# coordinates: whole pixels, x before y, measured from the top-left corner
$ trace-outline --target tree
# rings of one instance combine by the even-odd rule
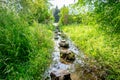
[[[58,22],[59,20],[59,13],[60,11],[56,5],[55,11],[54,9],[53,13],[55,20],[55,22]]]
[[[32,24],[33,20],[34,21],[41,23],[47,21],[45,20],[50,18],[50,15],[48,11],[48,3],[49,5],[48,0],[4,0],[6,1],[1,1],[0,3],[2,8],[6,9],[10,11],[12,11],[17,14],[21,17],[25,19],[27,21],[28,21],[29,24]]]
[[[68,8],[64,6],[60,11],[60,19],[59,23],[65,25],[69,23],[68,18],[69,20],[69,9]]]
[[[111,27],[111,31],[117,33],[115,32],[120,32],[120,26],[119,28],[120,22],[120,6],[119,8],[120,4],[120,1],[118,0],[79,0],[77,4],[77,6],[85,6],[89,5],[94,7],[91,7],[95,10],[91,11],[94,13],[91,15],[94,15],[94,19],[96,19],[96,22],[102,24],[102,26],[107,26],[105,25],[109,26],[113,26]],[[103,27],[105,29],[109,27]]]

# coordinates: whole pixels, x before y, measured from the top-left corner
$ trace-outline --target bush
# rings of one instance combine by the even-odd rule
[[[34,27],[30,27],[31,35],[30,37],[29,35],[29,40],[30,40],[33,52],[29,54],[31,55],[29,55],[30,57],[30,66],[29,70],[28,70],[30,74],[32,74],[34,79],[41,80],[42,80],[43,74],[44,73],[46,69],[49,65],[51,61],[51,54],[49,53],[52,53],[53,49],[52,50],[53,46],[52,37],[52,33],[50,29],[51,26],[47,27],[49,26],[41,25],[40,25],[36,23],[32,26]],[[49,31],[48,29],[49,28]]]
[[[28,61],[29,58],[28,57],[30,51],[30,47],[29,42],[27,39],[26,35],[27,33],[26,29],[27,25],[24,21],[19,18],[18,18],[13,14],[15,13],[10,13],[3,11],[5,12],[0,13],[1,18],[0,19],[1,24],[0,25],[0,35],[1,39],[0,44],[0,50],[1,48],[0,53],[1,56],[0,61],[0,65],[1,65],[0,67],[1,77],[5,77],[5,75],[9,75],[10,71],[11,73],[15,67],[12,66],[15,64],[17,64],[22,63]]]
[[[34,24],[32,28],[28,26],[27,22],[21,18],[17,15],[11,12],[9,12],[5,10],[1,9],[0,12],[0,23],[1,21],[0,28],[0,39],[1,37],[0,44],[0,79],[5,79],[10,80],[8,79],[16,80],[23,79],[27,80],[32,79],[42,79],[42,76],[45,70],[49,64],[50,62],[51,54],[48,53],[51,53],[52,49],[51,49],[53,45],[52,44],[51,38],[52,36],[51,30],[48,30],[46,26],[42,25]]]
[[[112,79],[119,80],[120,78],[120,68],[119,64],[120,58],[119,59],[120,55],[120,51],[119,46],[120,48],[120,42],[119,44],[120,40],[119,38],[120,36],[117,34],[115,34],[111,33],[111,34],[105,31],[100,29],[98,26],[99,25],[93,25],[89,26],[85,25],[73,25],[69,26],[64,26],[63,29],[68,35],[70,35],[71,38],[78,47],[79,48],[84,51],[84,52],[87,56],[92,57],[97,60],[97,64],[98,63],[104,67],[106,67],[108,76],[107,75],[106,80],[114,80]]]

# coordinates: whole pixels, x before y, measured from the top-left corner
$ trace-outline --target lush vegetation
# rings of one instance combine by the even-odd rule
[[[74,23],[77,24],[75,23],[79,24],[77,23],[90,24],[97,24],[97,23],[101,24],[103,29],[112,28],[111,31],[115,32],[113,33],[120,32],[120,26],[119,28],[120,22],[120,1],[118,0],[98,0],[100,1],[96,0],[77,0],[79,1],[75,4],[68,7],[65,7],[65,6],[61,9],[60,14],[60,18],[61,16],[59,23],[63,25]]]
[[[52,26],[43,24],[42,23],[49,23],[49,17],[51,17],[49,13],[48,12],[45,0],[35,0],[35,2],[32,2],[32,0],[28,0],[12,1],[11,0],[7,2],[0,2],[0,39],[1,37],[0,44],[0,79],[11,80],[22,80],[22,79],[26,80],[30,80],[34,79],[38,80],[42,80],[43,75],[45,70],[49,65],[49,64],[51,61],[51,54],[53,46],[52,37]],[[16,5],[19,4],[19,6]]]
[[[72,12],[73,7],[72,10],[70,6],[70,8],[65,6],[61,8],[60,11],[59,15],[60,15],[59,25],[62,25],[60,26],[65,25],[66,25],[70,24],[68,25],[73,24],[77,24],[81,23],[82,19],[81,21],[82,15],[81,14],[77,14]],[[84,15],[84,17],[85,17],[85,16]]]
[[[109,25],[105,27],[112,26],[113,31],[115,32],[119,32],[120,28],[119,26],[120,24],[120,7],[117,6],[120,6],[120,1],[118,0],[88,0],[90,1],[86,0],[79,0],[77,6],[82,6],[83,8],[83,6],[89,10],[85,10],[84,8],[84,12],[90,11],[88,13],[88,15],[93,16],[91,20],[91,21],[95,20],[93,21],[101,24],[104,25],[102,26]]]
[[[60,17],[59,23],[62,25],[65,25],[69,23],[68,18],[69,20],[69,9],[68,8],[64,6],[60,11],[60,15],[59,13]]]
[[[42,80],[43,74],[45,70],[48,66],[50,62],[51,58],[51,54],[53,46],[52,37],[52,31],[51,33],[52,28],[51,23],[50,23],[53,18],[50,13],[48,0],[2,0],[4,1],[0,1],[0,39],[1,37],[0,44],[0,79],[11,80],[20,80],[18,79],[30,80],[34,79],[38,80]],[[89,57],[91,57],[96,60],[99,65],[103,67],[107,73],[106,80],[120,80],[120,46],[120,26],[120,1],[118,0],[77,0],[79,1],[75,4],[68,7],[64,6],[62,9],[61,7],[60,14],[58,9],[55,11],[57,11],[54,16],[57,16],[55,22],[58,22],[58,18],[59,20],[59,24],[63,26],[63,30],[67,33],[78,47],[79,48],[84,51],[85,54]],[[59,18],[60,15],[60,20]]]
[[[108,75],[107,78],[108,80],[110,79],[114,79],[118,80],[120,79],[119,75],[120,77],[120,70],[119,66],[120,67],[119,63],[120,59],[119,56],[120,58],[120,48],[119,50],[120,46],[120,38],[119,40],[120,36],[117,34],[109,34],[104,31],[99,29],[98,26],[99,25],[73,25],[69,26],[63,26],[64,28],[63,27],[64,32],[66,32],[71,38],[79,49],[83,50],[85,54],[89,57],[91,57],[97,60],[98,63],[103,66],[107,68],[108,69],[107,71]]]
[[[91,57],[97,61],[98,64],[107,69],[104,70],[107,72],[106,80],[119,80],[120,78],[120,63],[119,65],[120,59],[119,60],[120,54],[120,49],[119,51],[120,45],[120,23],[120,7],[117,6],[120,6],[120,1],[118,0],[79,0],[77,1],[79,2],[74,5],[70,5],[72,6],[71,8],[67,7],[62,8],[61,11],[60,19],[59,23],[63,25],[62,29],[63,29],[65,33],[67,33],[74,42],[78,47],[80,49],[89,57]],[[68,14],[67,13],[68,18],[64,13],[67,8]],[[68,22],[64,24],[64,20],[67,20]],[[72,9],[73,11],[74,12],[70,13]],[[64,16],[66,17],[62,17]]]

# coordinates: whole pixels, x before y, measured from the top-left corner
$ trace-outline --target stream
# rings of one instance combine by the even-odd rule
[[[103,79],[99,79],[94,71],[91,71],[92,69],[97,71],[96,66],[89,67],[91,66],[89,65],[87,65],[84,60],[85,58],[84,54],[74,45],[70,39],[71,38],[69,38],[61,31],[60,30],[58,26],[54,24],[55,28],[54,35],[54,40],[53,38],[54,44],[54,52],[52,54],[52,62],[49,68],[48,67],[48,71],[47,69],[44,75],[45,77],[45,79],[43,80],[101,80]],[[77,70],[77,68],[79,64],[79,68]],[[93,69],[94,67],[96,69]]]

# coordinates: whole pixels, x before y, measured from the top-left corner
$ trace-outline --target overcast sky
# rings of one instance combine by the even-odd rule
[[[59,9],[60,8],[64,6],[64,5],[69,6],[67,5],[72,4],[74,3],[78,0],[51,0],[50,2],[52,3],[54,8],[55,8],[57,5]],[[75,1],[75,2],[74,2],[74,1]]]

